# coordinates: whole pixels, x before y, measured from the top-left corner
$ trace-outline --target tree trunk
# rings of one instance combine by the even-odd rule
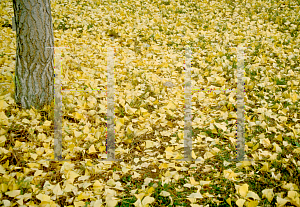
[[[46,105],[50,105],[54,96],[54,65],[53,61],[54,55],[54,40],[51,13],[50,0],[13,0],[13,5],[15,18],[16,34],[16,42],[17,46],[16,53],[15,82],[15,103],[23,108],[30,109],[32,106],[37,109],[41,109]],[[53,47],[51,48],[45,48],[47,47]]]

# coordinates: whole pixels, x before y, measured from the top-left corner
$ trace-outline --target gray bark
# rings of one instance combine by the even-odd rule
[[[50,0],[13,0],[14,16],[16,31],[16,42],[17,46],[16,53],[15,82],[15,102],[23,108],[29,109],[33,107],[37,109],[41,109],[46,105],[50,105],[53,100],[54,94],[54,64],[53,60],[54,56],[54,40],[51,13]],[[45,48],[47,47],[53,47],[51,48]]]

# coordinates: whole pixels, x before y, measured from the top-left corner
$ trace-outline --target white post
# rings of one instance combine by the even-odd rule
[[[54,52],[54,60],[55,64],[54,69],[54,159],[46,159],[46,161],[70,161],[70,159],[63,159],[62,156],[62,105],[61,84],[61,53],[57,51],[56,55]],[[52,47],[45,47],[48,48],[54,48]],[[61,47],[54,47],[57,48],[63,48]]]
[[[114,73],[114,47],[109,47],[107,51],[107,62],[108,60],[107,67],[107,96],[107,139],[106,141],[107,145],[106,150],[107,148],[107,159],[99,159],[102,161],[122,161],[122,159],[115,159],[115,143],[114,122]]]
[[[107,75],[108,79],[107,88],[107,102],[108,106],[107,113],[107,159],[100,159],[100,161],[122,161],[122,159],[115,159],[115,147],[114,118],[114,47],[109,47],[107,53],[107,58],[108,62],[107,67]],[[71,161],[68,159],[66,160],[62,159],[62,106],[61,83],[61,54],[57,52],[55,60],[54,88],[55,92],[54,118],[54,153],[55,157],[54,160],[48,159],[45,161]],[[237,87],[237,159],[229,160],[230,161],[244,161],[243,158],[245,154],[244,147],[245,147],[244,128],[244,83],[243,79],[244,75],[244,54],[243,47],[238,47],[237,58],[238,56],[237,73],[238,82]],[[192,97],[191,90],[191,52],[190,48],[194,47],[186,47],[185,82],[185,115],[184,122],[185,120],[184,129],[184,159],[180,159],[177,161],[200,161],[202,160],[192,159],[192,126],[191,101]],[[223,90],[213,90],[216,91],[225,91]],[[46,47],[49,48],[54,48],[52,47]],[[62,47],[54,47],[58,48]]]
[[[191,49],[188,47],[186,47],[186,52],[185,73],[185,83],[184,87],[185,97],[185,107],[184,128],[184,158],[182,159],[178,159],[178,161],[202,161],[197,159],[192,159],[192,124],[191,101],[192,97],[191,80],[191,60],[192,58],[191,53]]]
[[[238,61],[237,68],[237,145],[236,149],[237,153],[237,159],[231,159],[228,161],[246,161],[243,159],[245,154],[245,149],[244,126],[244,79],[243,81],[244,75],[244,47],[238,47],[237,56]],[[198,161],[198,159],[192,159],[192,139],[191,135],[192,129],[191,124],[192,126],[191,115],[191,97],[192,99],[191,92],[191,53],[190,48],[186,47],[186,58],[185,89],[185,109],[184,142],[184,159],[180,159],[177,161]],[[212,90],[216,92],[219,91],[230,91],[233,89],[225,90]],[[204,91],[213,91],[211,90],[201,90]],[[253,160],[246,160],[251,161]]]
[[[244,89],[245,91],[244,84],[244,47],[237,47],[237,98],[237,146],[236,144],[237,158],[235,159],[231,159],[228,161],[254,161],[252,160],[244,160],[245,151],[245,147],[244,126]]]
[[[12,20],[12,30],[15,31],[16,31],[16,27],[15,18],[13,15]]]

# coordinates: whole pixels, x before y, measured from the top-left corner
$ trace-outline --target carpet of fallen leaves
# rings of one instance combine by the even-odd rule
[[[55,47],[69,47],[60,50],[62,58],[63,130],[63,158],[72,160],[63,162],[45,161],[54,158],[53,105],[40,110],[25,110],[17,107],[13,99],[16,39],[11,23],[13,12],[12,1],[1,0],[0,78],[0,206],[7,206],[190,206],[194,207],[205,206],[295,206],[300,207],[300,137],[299,91],[300,73],[299,0],[282,1],[252,0],[241,1],[221,0],[187,1],[143,0],[139,1],[61,0],[51,1]],[[237,67],[237,56],[234,46],[247,46],[244,52],[245,79],[245,157],[254,161],[228,162],[236,156],[236,91],[213,92],[200,90],[216,89],[221,90],[236,89],[237,81],[235,74]],[[107,83],[107,46],[118,46],[115,50],[115,133],[116,157],[122,162],[97,161],[107,157],[105,150],[107,101],[105,91]],[[192,48],[192,85],[195,90],[192,95],[193,158],[200,161],[182,162],[175,160],[183,157],[184,99],[184,48],[187,44],[196,48]],[[67,91],[87,88],[96,89],[100,91],[84,92]]]

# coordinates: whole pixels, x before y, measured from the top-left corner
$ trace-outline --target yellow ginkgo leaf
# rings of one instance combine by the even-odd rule
[[[180,139],[184,139],[184,133],[180,132],[178,134],[178,138]]]
[[[232,207],[231,203],[231,199],[230,196],[227,200],[226,198],[226,202]]]
[[[0,159],[0,163],[3,159],[4,160],[9,157],[5,155]],[[1,145],[0,144],[0,146],[1,146]],[[0,171],[0,173],[1,173],[1,172]]]
[[[27,119],[25,118],[21,121],[26,124],[32,123]]]
[[[148,196],[152,194],[155,190],[153,187],[149,187],[146,191],[146,194],[144,195]]]
[[[295,93],[294,92],[291,96],[292,102],[294,102],[295,103],[298,99],[298,95]]]
[[[299,195],[297,191],[288,191],[288,193],[287,198],[288,196],[291,200],[292,198],[292,201],[294,201],[298,200],[299,202]]]
[[[107,185],[112,187],[115,186],[115,181],[113,179],[109,179],[107,182]]]
[[[152,78],[153,82],[158,82],[160,80],[157,75],[152,73]]]
[[[248,198],[252,198],[258,200],[260,200],[260,198],[255,192],[251,191],[248,192],[246,197]]]
[[[286,203],[289,202],[289,199],[282,198],[278,196],[277,195],[276,202],[277,200],[277,205],[278,207],[282,207],[285,206]]]
[[[209,158],[214,157],[214,155],[210,152],[206,152],[204,155],[204,159],[211,159]]]
[[[90,197],[90,195],[88,193],[84,192],[80,193],[77,197],[78,201],[79,200],[89,199]]]
[[[237,114],[233,112],[231,112],[228,114],[228,118],[231,119],[237,119]]]
[[[129,166],[126,166],[122,167],[122,172],[126,174],[129,170],[130,172],[131,167]]]
[[[40,164],[36,163],[27,163],[27,166],[30,168],[39,168]]]
[[[67,177],[71,182],[72,184],[74,181],[74,179],[80,176],[79,174],[73,171],[69,171],[67,175]]]
[[[277,136],[276,136],[275,140],[282,141],[282,135],[280,134]]]
[[[74,189],[76,188],[76,187],[69,183],[66,183],[66,185],[64,189],[62,189],[66,192],[70,192]]]
[[[243,207],[243,206],[246,201],[247,200],[242,199],[238,199],[236,202],[236,205],[239,207]]]
[[[198,193],[193,193],[186,197],[191,198],[203,198],[203,197],[200,192],[196,192]]]
[[[79,120],[83,118],[83,115],[77,112],[75,112],[73,113],[74,117],[75,118]]]
[[[103,113],[106,114],[107,112],[106,106],[101,104],[99,104],[100,109],[99,112],[99,113]]]
[[[36,195],[36,198],[40,200],[42,202],[50,202],[51,201],[50,196],[43,194],[39,193],[41,194]]]
[[[287,183],[283,185],[282,184],[282,188],[283,188],[290,191],[298,190],[298,186],[296,184],[289,182],[291,183]]]
[[[146,140],[146,148],[150,148],[154,146],[154,142],[149,140]]]
[[[93,187],[94,191],[99,192],[97,191],[102,191],[104,187],[103,184],[100,183],[99,180],[96,180],[94,184],[93,183]]]
[[[125,112],[130,115],[133,115],[137,109],[131,108],[127,103],[125,106]]]
[[[0,110],[3,110],[7,108],[8,106],[8,105],[4,100],[0,100]]]
[[[106,146],[100,146],[98,147],[100,152],[104,152],[106,150]]]
[[[142,200],[144,198],[145,194],[146,193],[141,193],[137,194],[134,194],[134,195],[137,199]]]
[[[222,85],[224,85],[224,82],[227,80],[225,78],[221,77],[216,77],[216,83]]]
[[[141,136],[150,130],[146,129],[143,129],[141,130],[137,130],[135,136],[137,137]]]
[[[62,195],[63,193],[63,192],[60,187],[59,183],[57,183],[53,189],[52,188],[52,192],[55,194],[53,195]]]
[[[250,200],[252,201],[247,201],[246,206],[247,207],[257,207],[259,202],[260,201],[256,201]]]
[[[83,133],[88,134],[89,134],[90,130],[88,125],[85,125],[83,131]]]
[[[153,203],[155,200],[153,197],[147,196],[142,200],[142,205],[144,206],[148,206],[146,205]]]
[[[238,192],[242,197],[246,197],[248,192],[248,184],[243,184],[243,185],[239,187]]]
[[[160,196],[164,196],[165,197],[170,196],[170,193],[166,191],[161,191]]]
[[[88,154],[96,153],[97,151],[95,148],[94,144],[93,144],[89,147]]]
[[[43,171],[41,170],[36,170],[34,174],[34,177],[36,177],[43,174]]]
[[[74,136],[77,138],[82,135],[82,132],[74,131]]]
[[[190,177],[190,183],[195,186],[199,185],[199,182],[195,181],[196,180],[192,177]]]
[[[131,137],[127,138],[126,139],[121,142],[124,142],[126,144],[131,144],[133,142],[133,138]]]
[[[95,107],[94,106],[97,102],[96,98],[95,98],[91,96],[89,96],[87,100],[88,100],[88,106],[91,108]]]
[[[217,132],[216,128],[212,128],[211,132],[214,134],[218,134],[218,130]]]
[[[0,147],[4,146],[4,145],[6,141],[7,140],[5,136],[3,135],[4,136],[0,136]]]
[[[1,164],[0,167],[0,171],[2,174],[6,174],[5,168],[6,170],[8,167],[8,163],[9,165],[8,161],[9,162],[8,160],[3,166]]]
[[[204,186],[207,185],[208,185],[212,182],[210,181],[200,181],[200,185]]]
[[[124,124],[125,119],[123,118],[119,118],[116,122],[116,126],[115,130],[118,131],[120,131],[120,129]]]
[[[165,107],[168,109],[175,110],[176,109],[176,105],[172,102],[169,102],[167,106]]]
[[[171,132],[169,131],[163,131],[159,133],[163,136],[165,136],[169,137],[171,134]],[[166,126],[166,123],[162,124],[164,123],[161,123],[162,126]]]
[[[2,110],[0,113],[0,124],[7,125],[8,125],[9,121],[8,123],[8,118]]]
[[[0,135],[4,135],[7,131],[2,128],[0,130]]]
[[[46,134],[42,133],[39,133],[37,137],[39,139],[37,140],[43,141],[47,139]]]
[[[108,196],[106,198],[106,206],[109,207],[115,207],[118,203],[120,199],[114,198],[116,197]]]
[[[76,207],[84,206],[85,204],[85,202],[83,201],[76,201],[75,200],[74,205]]]
[[[99,207],[104,206],[102,204],[102,200],[96,200],[94,204],[94,207]]]
[[[174,158],[174,160],[177,160],[185,158],[184,157],[181,153],[177,153]],[[176,169],[176,168],[175,167],[175,169]]]
[[[260,170],[263,171],[268,172],[270,167],[270,163],[266,162],[264,162],[263,164],[262,162],[263,166]]]
[[[159,169],[165,169],[169,167],[170,166],[166,163],[162,163],[159,167]]]
[[[15,190],[11,191],[5,192],[5,196],[6,195],[10,197],[15,197],[19,195],[20,195],[21,191],[22,190]]]
[[[50,121],[46,120],[43,125],[43,126],[47,127],[51,126],[52,121]]]
[[[215,124],[217,127],[217,128],[221,129],[225,132],[227,129],[226,125],[224,124],[219,123],[215,123]]]

